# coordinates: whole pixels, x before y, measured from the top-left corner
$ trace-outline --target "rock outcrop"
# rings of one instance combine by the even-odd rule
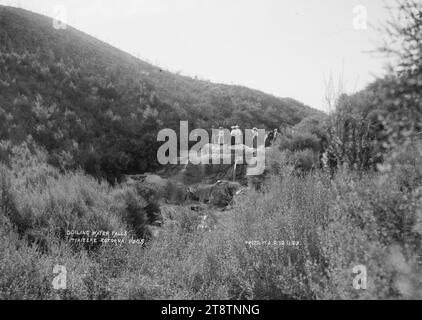
[[[156,175],[139,175],[135,176],[129,176],[126,178],[126,182],[132,184],[138,184],[153,189],[161,200],[169,203],[182,205],[197,202],[211,205],[219,208],[223,208],[229,205],[238,190],[242,189],[242,185],[237,182],[232,182],[223,180],[219,180],[214,183],[198,183],[188,186],[178,181],[162,178]]]
[[[223,208],[229,205],[237,191],[243,187],[238,183],[226,181],[218,181],[214,184],[204,184],[200,183],[189,187],[189,191],[191,199],[204,203],[207,203],[211,205],[216,207]]]

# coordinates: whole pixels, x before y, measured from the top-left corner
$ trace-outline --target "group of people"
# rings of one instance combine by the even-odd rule
[[[230,137],[231,135],[231,145],[242,144],[244,143],[243,134],[242,130],[241,130],[239,125],[231,126]],[[271,131],[266,131],[265,140],[265,147],[271,147],[276,140],[278,133],[278,129],[275,129]],[[225,127],[219,126],[217,137],[213,137],[213,143],[221,145],[225,143]],[[252,130],[253,132],[253,145],[256,149],[257,146],[258,134],[258,130],[255,126]]]
[[[272,146],[275,141],[276,141],[278,133],[278,129],[274,129],[274,130],[268,132],[266,136],[266,144],[268,143],[269,145],[267,146]]]

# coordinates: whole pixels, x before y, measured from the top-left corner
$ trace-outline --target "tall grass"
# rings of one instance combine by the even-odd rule
[[[94,250],[72,247],[55,231],[62,228],[96,228],[106,230],[131,230],[138,233],[149,221],[145,192],[129,186],[112,187],[77,172],[60,173],[32,156],[20,154],[18,161],[0,169],[0,298],[45,299],[349,299],[422,298],[421,268],[417,261],[420,257],[422,230],[422,189],[417,183],[417,168],[411,169],[406,161],[406,175],[413,176],[411,188],[403,183],[402,166],[393,166],[388,171],[367,173],[339,170],[334,177],[322,169],[300,174],[282,164],[259,191],[251,190],[236,197],[233,209],[219,214],[217,225],[204,231],[198,228],[201,218],[187,207],[173,206],[161,207],[165,223],[158,237],[143,246],[125,245],[117,246],[102,246]],[[60,291],[52,289],[53,269],[54,264],[65,265],[68,271],[68,289]],[[366,290],[355,290],[353,268],[359,264],[367,267],[368,285]],[[35,237],[46,241],[29,241]]]

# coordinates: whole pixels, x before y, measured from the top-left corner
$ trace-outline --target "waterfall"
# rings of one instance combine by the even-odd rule
[[[186,163],[181,171],[182,173],[186,172],[187,167],[189,163],[190,162]]]
[[[236,172],[238,161],[237,158],[235,161],[233,173],[233,182],[237,181],[236,180]]]

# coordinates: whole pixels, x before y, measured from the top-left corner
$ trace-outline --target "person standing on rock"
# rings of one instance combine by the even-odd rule
[[[255,126],[252,130],[253,135],[252,142],[253,140],[252,144],[252,148],[256,149],[258,146],[258,130]]]
[[[231,133],[230,131],[231,139],[231,145],[234,145],[235,143],[235,126],[231,126]]]
[[[270,145],[270,141],[272,137],[272,132],[270,131],[266,131],[265,138],[265,147],[269,147]]]
[[[275,142],[277,138],[278,133],[278,129],[274,129],[273,133],[273,137],[271,142],[272,146]]]
[[[243,143],[242,139],[243,137],[242,131],[240,129],[239,125],[237,125],[232,127],[231,136],[232,137],[231,139],[232,145],[238,145]]]
[[[224,128],[220,126],[219,129],[217,139],[217,144],[222,145],[220,144],[224,144],[224,137],[225,135]]]

